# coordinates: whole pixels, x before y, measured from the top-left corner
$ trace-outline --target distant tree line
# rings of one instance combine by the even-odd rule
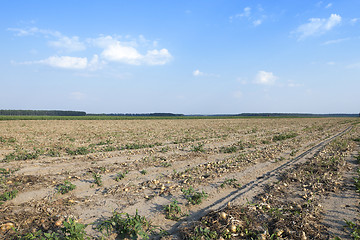
[[[143,117],[149,117],[147,116],[154,117],[169,117],[173,116],[176,117],[180,116],[184,116],[184,114],[180,114],[166,113],[145,113],[141,114],[135,113],[111,113],[109,114],[87,114],[87,116],[126,116]]]
[[[241,113],[233,116],[252,116],[257,117],[255,116],[263,117],[267,117],[265,116],[272,117],[287,117],[285,116],[294,117],[356,117],[360,116],[360,114],[319,114],[301,113]]]
[[[80,111],[71,111],[51,110],[0,110],[0,115],[17,116],[86,116],[86,112]]]

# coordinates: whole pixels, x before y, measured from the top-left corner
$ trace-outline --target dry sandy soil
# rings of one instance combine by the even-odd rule
[[[337,236],[343,239],[351,239],[349,229],[343,229],[344,219],[354,222],[359,221],[359,194],[355,192],[353,180],[356,174],[359,145],[360,130],[358,119],[334,118],[305,118],[251,119],[144,120],[56,121],[0,121],[0,194],[16,193],[14,199],[3,199],[0,208],[0,239],[10,239],[31,234],[38,231],[60,233],[63,221],[71,218],[82,224],[90,224],[85,229],[90,238],[121,239],[114,230],[105,236],[96,227],[102,222],[109,219],[113,212],[144,215],[154,228],[149,234],[150,238],[177,239],[220,239],[224,238],[241,239],[329,239]],[[190,204],[184,191],[192,188],[198,193],[199,204]],[[182,212],[167,214],[163,207],[170,205],[175,199]],[[59,190],[66,180],[76,185],[75,189],[62,195]],[[96,184],[96,176],[102,184]]]

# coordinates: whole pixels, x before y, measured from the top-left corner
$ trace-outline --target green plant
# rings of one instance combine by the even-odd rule
[[[45,233],[41,230],[40,230],[33,233],[29,233],[21,235],[17,235],[16,237],[18,237],[15,239],[22,240],[58,240],[62,239],[60,238],[58,233]]]
[[[233,179],[225,179],[223,183],[219,186],[222,188],[225,188],[227,186],[231,186],[235,188],[240,188],[241,186],[241,184],[236,183],[237,179],[231,178]]]
[[[204,144],[198,143],[198,145],[192,145],[192,147],[191,151],[196,152],[205,152],[204,147],[203,149]]]
[[[14,191],[9,191],[4,193],[0,195],[0,205],[4,203],[3,202],[10,200],[15,198],[18,192],[17,190],[12,190]]]
[[[224,153],[232,153],[237,152],[237,147],[235,146],[230,146],[226,147],[222,147],[220,151]]]
[[[190,203],[194,205],[198,205],[198,204],[202,203],[202,200],[207,198],[208,194],[203,191],[201,192],[197,192],[193,189],[194,188],[190,186],[188,189],[182,189],[180,190],[184,193],[185,197],[188,201]]]
[[[25,150],[16,150],[16,152],[11,153],[5,156],[4,161],[19,160],[27,160],[36,159],[39,157],[41,150],[37,149],[33,152],[29,152]]]
[[[169,204],[164,206],[164,210],[166,214],[165,218],[166,217],[168,219],[178,221],[181,216],[181,208],[176,200],[174,200]]]
[[[356,240],[359,240],[360,238],[360,225],[355,223],[354,222],[345,220],[346,226],[346,227],[350,229],[352,238]]]
[[[168,162],[163,162],[159,164],[162,164],[160,165],[164,167],[168,167],[172,166],[172,164]]]
[[[55,149],[50,149],[49,151],[48,149],[47,155],[51,157],[59,157],[60,156],[60,152]]]
[[[114,232],[122,239],[126,238],[137,239],[140,237],[143,239],[149,239],[148,233],[152,232],[153,230],[151,225],[145,217],[139,215],[136,209],[136,213],[133,217],[127,213],[119,213],[115,211],[113,212],[113,216],[108,220],[101,221],[95,228],[101,232],[106,231],[106,235],[108,235],[113,232]]]
[[[116,180],[117,182],[124,178],[125,178],[126,174],[128,174],[128,173],[127,169],[124,173],[118,173],[115,178],[115,182]]]
[[[102,182],[101,175],[95,172],[93,172],[94,183],[98,186],[102,186]]]
[[[218,235],[216,231],[212,231],[207,227],[201,228],[203,227],[199,226],[195,228],[193,234],[195,234],[190,237],[190,240],[207,240],[218,239]]]
[[[354,178],[355,182],[356,183],[354,183],[356,188],[356,192],[360,193],[360,169],[357,170],[358,174],[359,177],[356,177]]]
[[[70,240],[81,240],[85,239],[86,235],[85,229],[87,225],[81,224],[77,222],[70,218],[62,224],[65,226],[61,229],[64,234],[65,234],[65,238],[63,239]]]
[[[66,152],[70,155],[85,155],[91,152],[90,151],[87,147],[78,147],[77,149],[73,150],[68,148],[67,150],[66,148]]]
[[[62,193],[60,194],[65,194],[75,189],[76,187],[76,185],[72,184],[70,181],[66,180],[65,180],[63,184],[60,184],[57,188],[57,192]]]
[[[145,170],[141,170],[140,172],[142,175],[146,175],[147,173],[148,172],[144,169]]]
[[[162,148],[161,148],[160,152],[165,153],[169,151],[171,149],[167,146]]]
[[[283,133],[285,134],[281,134],[273,136],[273,139],[271,140],[276,141],[280,141],[296,137],[297,136],[299,135],[296,133]]]
[[[85,229],[87,225],[82,224],[78,223],[70,218],[69,217],[68,221],[63,222],[64,227],[61,228],[61,232],[55,232],[47,233],[40,230],[31,233],[23,234],[22,235],[18,234],[15,239],[22,240],[79,240],[90,239],[86,234]]]

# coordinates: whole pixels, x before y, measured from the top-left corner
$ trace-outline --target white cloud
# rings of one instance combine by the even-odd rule
[[[87,68],[88,64],[87,58],[64,56],[52,56],[48,58],[34,63],[38,63],[48,65],[52,67],[68,69],[83,69]]]
[[[78,51],[82,51],[86,49],[86,48],[85,44],[79,41],[79,37],[75,36],[71,37],[63,36],[58,39],[59,40],[53,41],[49,41],[49,45],[56,48],[61,48],[71,52]]]
[[[61,33],[57,31],[53,31],[44,29],[40,29],[36,27],[33,27],[25,29],[17,28],[9,28],[6,30],[16,32],[16,34],[14,35],[21,37],[25,36],[29,36],[37,34],[41,34],[46,36],[61,37],[62,35]]]
[[[105,48],[101,54],[103,58],[109,61],[120,62],[133,65],[147,64],[150,65],[163,65],[167,63],[173,58],[167,49],[156,50],[156,49],[152,50],[148,50],[146,55],[143,55],[138,52],[136,48],[129,46],[124,46],[118,41],[114,42],[116,43],[112,43]]]
[[[15,32],[17,36],[26,36],[38,34],[43,35],[48,39],[48,45],[59,49],[63,49],[69,52],[82,51],[90,47],[100,48],[100,53],[94,55],[90,63],[86,57],[54,56],[38,61],[32,61],[21,63],[19,64],[44,64],[55,67],[73,69],[85,69],[94,70],[99,69],[108,62],[118,62],[133,65],[163,65],[171,61],[173,57],[168,50],[164,48],[160,49],[156,49],[158,42],[146,39],[143,35],[139,35],[136,39],[129,36],[120,36],[116,35],[112,36],[101,36],[97,38],[89,38],[82,42],[78,36],[67,37],[59,32],[41,29],[34,27],[26,29],[10,28],[7,30]],[[140,54],[140,50],[145,52]]]
[[[235,17],[249,17],[251,13],[251,8],[249,7],[245,7],[242,13],[236,15]]]
[[[129,64],[138,65],[139,65],[141,60],[143,57],[136,49],[132,47],[122,46],[119,41],[114,44],[112,44],[106,47],[101,54],[103,58],[109,61],[121,62]]]
[[[172,58],[172,57],[168,50],[167,49],[163,49],[159,50],[149,50],[143,59],[143,63],[144,62],[149,65],[163,65],[169,62]]]
[[[194,71],[193,72],[193,76],[204,76],[205,74],[199,70],[198,69]]]
[[[335,14],[331,14],[331,15],[328,19],[322,18],[313,18],[309,19],[309,23],[304,24],[299,26],[293,33],[299,35],[298,40],[302,40],[310,36],[319,35],[323,34],[328,31],[329,31],[334,27],[339,24],[340,24],[342,19],[340,15]]]
[[[287,86],[291,88],[302,87],[303,85],[304,84],[297,83],[293,81],[289,80],[291,81],[288,81]]]
[[[253,21],[253,25],[256,26],[260,26],[258,25],[262,24],[262,20],[260,19]]]
[[[327,8],[327,9],[332,7],[333,4],[331,3],[328,4],[324,7]]]
[[[335,65],[336,63],[332,61],[328,62],[327,61],[327,65]]]
[[[360,18],[354,18],[350,20],[350,23],[353,25],[360,21]]]
[[[219,74],[207,73],[201,72],[200,70],[196,69],[197,70],[193,71],[193,76],[198,77],[206,77],[219,78],[220,76]]]
[[[273,74],[272,72],[260,71],[256,74],[255,81],[256,84],[269,85],[273,85],[278,78],[278,77]]]
[[[322,45],[327,45],[340,43],[344,41],[350,40],[350,38],[341,38],[343,39],[338,39],[326,41],[327,42],[322,43]]]

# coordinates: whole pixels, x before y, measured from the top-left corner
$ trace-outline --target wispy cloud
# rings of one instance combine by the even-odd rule
[[[275,81],[279,78],[272,73],[273,72],[259,71],[256,76],[254,81],[256,84],[267,85],[271,85],[275,84]]]
[[[287,87],[294,88],[296,88],[304,86],[303,84],[297,83],[293,81],[289,80],[287,84]]]
[[[99,60],[98,55],[95,54],[90,61],[89,61],[87,57],[83,57],[61,56],[51,56],[45,59],[32,61],[21,62],[19,63],[12,61],[13,64],[24,65],[32,65],[36,64],[45,65],[56,68],[74,70],[96,70],[101,68],[103,63],[102,64]]]
[[[328,19],[324,18],[311,18],[308,23],[300,25],[296,30],[292,32],[293,34],[298,35],[298,40],[303,40],[308,37],[313,36],[321,35],[329,31],[341,23],[342,19],[340,15],[336,14],[331,14],[329,18]]]
[[[71,37],[63,36],[57,40],[53,41],[49,41],[48,45],[56,48],[63,49],[64,49],[71,52],[80,51],[82,51],[86,49],[86,47],[84,43],[79,41],[79,37],[75,36]]]
[[[204,76],[205,74],[199,70],[198,69],[194,71],[193,72],[193,76],[197,76],[195,77],[200,76]]]
[[[260,19],[253,21],[253,25],[256,26],[258,26],[262,24],[262,20]]]
[[[231,22],[236,19],[241,19],[243,18],[251,22],[255,27],[261,25],[266,17],[267,16],[259,13],[264,11],[264,9],[260,6],[256,9],[255,10],[255,14],[253,13],[252,8],[248,6],[243,9],[242,12],[235,15],[229,17],[230,22]]]
[[[327,4],[325,7],[326,9],[331,8],[333,4],[331,3]]]
[[[34,27],[32,28],[23,29],[17,28],[10,28],[7,30],[15,32],[15,35],[20,37],[31,36],[38,34],[43,35],[48,42],[48,46],[53,47],[60,50],[64,50],[68,52],[75,52],[87,50],[89,48],[97,48],[101,51],[93,56],[92,60],[89,61],[87,57],[71,56],[57,56],[63,51],[57,52],[57,55],[51,56],[49,58],[41,60],[24,62],[19,64],[42,64],[57,68],[70,69],[85,69],[94,70],[99,69],[108,62],[114,62],[132,65],[164,65],[171,61],[173,58],[167,48],[157,49],[158,42],[148,40],[142,35],[140,35],[136,38],[132,38],[128,36],[123,37],[116,35],[112,36],[108,35],[95,38],[88,38],[82,42],[78,36],[66,36],[59,32],[58,31],[46,30]],[[144,52],[140,53],[140,48]]]
[[[199,77],[220,77],[220,75],[211,73],[206,73],[202,72],[198,69],[194,70],[192,74],[194,75],[192,76]]]
[[[350,40],[350,38],[342,38],[340,39],[330,40],[323,43],[321,44],[324,45],[328,45],[335,44]]]
[[[234,17],[236,18],[249,17],[251,14],[251,8],[249,7],[245,7],[243,10],[243,12],[235,15]]]
[[[360,18],[354,18],[350,20],[350,24],[354,25],[359,22],[360,22]]]

